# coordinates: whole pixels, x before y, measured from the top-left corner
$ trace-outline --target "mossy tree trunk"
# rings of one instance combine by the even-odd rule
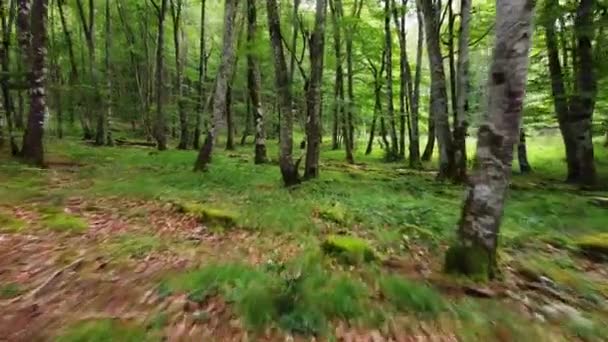
[[[493,60],[490,71],[488,86],[489,91],[488,108],[483,122],[479,127],[476,163],[468,188],[458,229],[458,243],[447,251],[446,258],[446,270],[481,278],[493,278],[497,271],[496,254],[500,224],[503,214],[505,197],[510,179],[514,145],[518,142],[522,110],[524,102],[531,42],[534,0],[497,0],[496,27],[496,37]]]

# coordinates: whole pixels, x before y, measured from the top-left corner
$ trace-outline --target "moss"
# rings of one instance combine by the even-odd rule
[[[124,257],[140,259],[155,251],[163,251],[166,247],[165,243],[157,236],[151,235],[123,234],[112,239],[105,247],[109,254],[115,257]]]
[[[23,291],[23,290],[18,284],[14,283],[6,283],[8,284],[4,284],[0,285],[0,299],[10,299],[19,296]]]
[[[139,326],[111,319],[102,319],[98,320],[87,320],[78,322],[70,326],[61,333],[54,341],[61,342],[107,342],[116,341],[127,342],[150,341],[150,336],[148,336],[143,328]]]
[[[79,233],[83,233],[87,230],[89,226],[87,222],[82,218],[67,214],[63,213],[54,213],[52,214],[48,214],[43,218],[42,223],[44,227],[54,231],[63,232]]]
[[[368,262],[377,259],[376,253],[367,241],[356,237],[343,235],[329,235],[321,245],[323,251],[327,254],[339,257],[342,260],[350,264],[355,264],[363,262]]]
[[[0,212],[0,233],[16,233],[21,231],[25,226],[25,222],[19,219],[13,217],[6,213]]]
[[[231,212],[225,210],[214,208],[209,208],[200,203],[192,202],[174,202],[173,205],[181,212],[193,216],[202,223],[207,223],[216,224],[225,227],[232,227],[237,226],[237,215]]]
[[[319,216],[324,219],[331,222],[342,225],[346,225],[349,221],[349,217],[348,213],[344,207],[344,206],[339,203],[335,203],[335,204],[329,207],[319,209]]]
[[[446,273],[455,274],[461,274],[478,281],[486,281],[490,275],[492,265],[489,264],[491,259],[487,251],[481,247],[473,246],[469,247],[460,245],[453,245],[446,251],[444,269]]]
[[[597,234],[584,236],[576,242],[577,246],[582,253],[592,258],[597,259],[604,260],[608,260],[608,233],[599,233]]]

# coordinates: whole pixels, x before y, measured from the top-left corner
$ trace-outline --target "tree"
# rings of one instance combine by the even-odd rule
[[[170,0],[171,14],[173,25],[173,36],[175,52],[176,78],[177,100],[179,121],[180,125],[180,140],[177,148],[184,150],[188,148],[189,142],[188,122],[185,107],[183,88],[183,65],[182,61],[183,57],[181,49],[181,40],[182,30],[181,26],[183,5],[181,0]]]
[[[307,120],[306,128],[307,142],[305,169],[304,177],[308,179],[317,178],[319,174],[319,164],[321,137],[321,132],[320,115],[321,107],[320,103],[321,99],[321,87],[323,72],[325,37],[325,21],[327,8],[327,4],[326,0],[317,0],[316,4],[315,19],[315,26],[310,41],[310,74],[306,96]]]
[[[348,129],[347,131],[349,136],[347,141],[350,145],[349,147],[351,156],[355,143],[355,136],[354,119],[356,103],[355,104],[354,85],[354,78],[355,74],[353,56],[353,43],[355,31],[357,28],[357,24],[361,14],[363,2],[363,0],[354,0],[353,7],[349,22],[345,27],[346,53],[347,75],[347,95],[346,110],[348,125]],[[349,162],[353,163],[354,161],[352,157]]]
[[[0,45],[0,73],[6,74],[10,72],[10,46],[12,29],[16,13],[16,1],[11,1],[8,11],[8,21],[4,2],[0,0],[0,26],[2,29],[2,33]],[[0,89],[2,93],[3,101],[1,105],[4,109],[5,113],[8,138],[12,155],[17,155],[20,151],[14,135],[14,128],[13,118],[15,114],[15,105],[11,96],[8,81],[8,77],[4,75],[0,77]],[[2,127],[0,122],[0,148],[4,142]]]
[[[106,107],[107,105],[106,111],[105,122],[101,125],[105,124],[105,134],[105,144],[112,147],[114,144],[111,127],[112,111],[113,106],[112,93],[113,89],[112,84],[112,74],[110,58],[110,53],[112,46],[111,21],[110,0],[106,0],[105,9],[105,61],[106,83]]]
[[[398,159],[398,141],[394,111],[393,96],[392,45],[392,37],[390,25],[391,19],[391,0],[385,0],[384,26],[385,32],[386,70],[386,87],[387,105],[390,134],[391,139],[390,146],[387,146],[387,160],[394,160]]]
[[[202,171],[206,169],[210,161],[218,127],[226,110],[227,100],[226,96],[235,64],[236,51],[235,50],[235,43],[237,35],[235,24],[237,9],[239,0],[227,0],[225,4],[224,25],[222,52],[222,57],[216,79],[216,86],[213,101],[213,114],[210,128],[209,128],[204,142],[199,152],[194,169],[196,171]]]
[[[204,96],[207,67],[208,56],[206,50],[205,26],[206,20],[206,0],[202,0],[201,5],[201,12],[200,17],[201,19],[199,36],[199,54],[198,77],[198,91],[196,120],[193,141],[193,145],[194,149],[198,149],[200,144],[201,126],[201,116],[203,115],[204,105]]]
[[[167,0],[160,0],[160,5],[156,4],[154,0],[150,0],[156,9],[158,24],[158,31],[156,51],[156,115],[154,123],[154,137],[157,143],[157,148],[161,151],[166,150],[167,146],[166,127],[166,121],[163,109],[163,103],[164,83],[163,79],[164,61],[164,24],[167,8]]]
[[[44,166],[44,154],[43,141],[44,125],[46,110],[46,68],[45,63],[46,57],[48,4],[46,0],[34,0],[31,9],[31,45],[29,51],[30,56],[29,60],[30,72],[29,80],[30,102],[30,112],[28,118],[27,127],[23,139],[22,157],[28,162],[38,166]],[[21,17],[20,22],[28,17],[29,7],[28,0],[20,0],[19,8]]]
[[[529,163],[527,155],[526,134],[523,127],[520,129],[519,140],[517,147],[518,162],[521,174],[526,174],[532,172],[532,169]]]
[[[292,186],[300,183],[297,164],[294,164],[292,155],[293,151],[293,122],[292,99],[289,77],[283,49],[279,12],[276,0],[266,0],[269,32],[272,46],[275,71],[275,79],[280,109],[282,116],[280,122],[280,148],[279,165],[281,170],[283,181],[286,186]]]
[[[435,132],[439,147],[439,168],[438,179],[452,179],[454,176],[454,159],[452,135],[448,116],[447,103],[447,95],[446,82],[442,56],[439,38],[439,9],[433,2],[433,0],[417,0],[421,3],[421,7],[424,18],[427,47],[431,77],[431,106],[430,110],[435,124]]]
[[[412,141],[412,129],[407,115],[410,111],[406,104],[411,103],[413,95],[411,69],[407,52],[406,25],[407,0],[403,0],[398,8],[395,0],[391,0],[393,9],[393,16],[396,30],[399,38],[400,56],[400,79],[399,102],[400,106],[399,113],[399,158],[405,159],[405,142],[406,120],[407,118],[408,136]]]
[[[496,35],[493,58],[488,83],[488,106],[483,123],[479,126],[476,160],[458,228],[458,243],[446,252],[446,271],[466,274],[470,276],[493,278],[497,274],[496,254],[499,230],[510,177],[514,146],[518,141],[528,68],[529,52],[531,43],[534,0],[496,0]]]
[[[261,86],[261,78],[260,69],[257,56],[252,50],[256,41],[257,31],[257,12],[254,0],[247,0],[248,22],[247,36],[248,46],[247,62],[248,70],[248,86],[250,102],[254,112],[255,134],[255,155],[254,160],[255,164],[262,164],[267,162],[266,143],[266,139],[264,115],[264,110],[262,104],[260,92]]]
[[[411,111],[410,116],[411,132],[409,150],[409,159],[410,167],[416,168],[420,167],[420,145],[419,122],[420,85],[422,76],[422,57],[424,38],[424,24],[419,6],[417,6],[416,11],[418,26],[417,51],[416,58],[416,67],[411,102]]]

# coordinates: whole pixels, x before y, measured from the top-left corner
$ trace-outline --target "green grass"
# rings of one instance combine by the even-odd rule
[[[0,211],[0,233],[16,233],[22,231],[26,225],[24,221],[13,217],[11,214]]]
[[[88,223],[82,218],[72,215],[60,212],[54,212],[45,214],[42,220],[42,224],[44,228],[54,231],[58,232],[75,233],[83,233],[87,231],[89,227]]]
[[[126,233],[113,237],[110,241],[103,245],[103,249],[107,251],[109,255],[115,258],[129,258],[140,259],[152,252],[165,250],[168,246],[160,237],[152,235],[146,235]]]
[[[0,299],[10,299],[19,296],[23,291],[22,287],[18,284],[14,283],[3,283],[5,284],[0,284]]]
[[[145,329],[136,325],[111,319],[103,319],[101,320],[89,320],[78,322],[66,328],[55,340],[57,342],[132,342],[149,341],[153,340],[146,333]]]
[[[434,317],[447,307],[439,292],[425,285],[415,282],[409,281],[401,277],[392,275],[387,275],[380,278],[380,286],[381,292],[388,302],[389,302],[398,310],[415,314],[422,317],[427,316]]]

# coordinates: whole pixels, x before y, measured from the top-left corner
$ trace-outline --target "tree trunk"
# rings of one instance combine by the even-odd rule
[[[429,58],[429,65],[431,72],[431,106],[430,111],[435,123],[436,136],[439,146],[439,172],[437,178],[441,180],[454,178],[454,159],[452,135],[449,120],[447,106],[447,97],[446,82],[442,55],[439,40],[439,24],[438,13],[440,9],[436,8],[431,0],[419,0],[422,4],[422,11],[424,18],[427,47]]]
[[[456,114],[454,124],[454,137],[455,179],[458,183],[462,183],[466,182],[467,172],[466,138],[468,125],[467,118],[468,89],[469,59],[469,38],[471,14],[471,0],[461,0],[461,21],[458,46],[458,64],[456,78]]]
[[[225,115],[224,113],[226,124],[227,132],[226,141],[226,145],[225,150],[235,150],[234,139],[235,130],[233,114],[232,107],[232,84],[233,82],[232,77],[226,88],[225,101],[226,101],[225,108]]]
[[[27,126],[23,140],[22,156],[26,161],[38,166],[44,166],[44,158],[43,137],[46,108],[46,68],[45,63],[47,48],[47,27],[48,5],[46,0],[34,0],[31,9],[31,24],[30,75],[30,111]],[[26,10],[28,6],[20,6],[20,10]],[[21,4],[28,0],[20,0]]]
[[[248,85],[250,101],[253,108],[255,128],[255,155],[254,160],[255,164],[262,164],[268,161],[265,142],[266,136],[265,129],[264,112],[260,94],[261,84],[262,83],[258,59],[252,49],[256,42],[257,28],[257,10],[255,4],[255,0],[247,0],[248,18],[247,40],[249,44],[247,59],[248,67]]]
[[[11,1],[7,20],[4,3],[0,2],[0,23],[2,30],[2,35],[0,45],[0,72],[8,73],[10,64],[10,42],[13,23],[13,19],[16,14],[16,1]],[[2,105],[5,111],[8,138],[12,155],[17,155],[19,152],[19,148],[15,138],[14,126],[13,119],[16,114],[14,102],[11,96],[7,76],[2,76],[0,79],[0,86],[2,93],[3,100]]]
[[[399,111],[399,159],[405,159],[405,142],[406,120],[406,114],[408,110],[406,107],[406,100],[408,97],[408,82],[411,82],[411,69],[409,69],[409,65],[407,53],[407,48],[405,18],[407,0],[404,1],[398,9],[395,0],[391,0],[393,9],[393,17],[396,30],[399,38],[400,56],[400,78],[399,101],[400,106]]]
[[[199,152],[197,160],[194,169],[196,171],[201,171],[206,170],[207,166],[211,160],[213,146],[215,142],[218,126],[221,121],[226,108],[227,102],[226,96],[235,65],[234,61],[236,56],[235,45],[237,34],[235,27],[235,20],[238,4],[238,0],[227,0],[225,4],[224,25],[222,52],[222,56],[216,80],[216,86],[213,101],[213,113],[211,125],[208,131],[204,142]]]
[[[325,32],[325,25],[327,8],[327,4],[326,0],[317,0],[316,4],[315,25],[310,41],[310,63],[311,69],[309,82],[306,95],[307,121],[306,127],[307,141],[307,146],[304,178],[308,179],[319,177],[319,164],[321,137],[320,108],[321,100],[321,90],[324,60]]]
[[[392,36],[390,27],[391,15],[391,1],[386,0],[385,3],[384,15],[385,27],[384,25],[385,31],[386,68],[387,102],[387,107],[391,140],[390,146],[387,146],[387,152],[386,157],[388,161],[393,161],[398,159],[399,152],[398,149],[398,141],[394,111],[393,96],[393,79],[392,56]]]
[[[207,65],[205,31],[206,15],[206,0],[202,0],[201,5],[201,11],[200,18],[201,18],[199,50],[198,83],[198,97],[196,115],[196,121],[193,139],[193,148],[197,150],[200,146],[201,124],[201,119],[204,109],[204,100],[205,84]]]
[[[409,157],[410,167],[415,168],[419,168],[421,163],[420,158],[420,146],[419,123],[419,117],[420,87],[422,71],[422,57],[424,38],[424,26],[421,11],[417,5],[418,34],[416,60],[416,70],[415,72],[413,89],[411,97],[411,110],[410,117],[411,133],[409,149]]]
[[[289,76],[286,65],[281,36],[280,18],[278,9],[277,0],[266,0],[269,32],[271,39],[275,69],[275,79],[279,103],[279,109],[281,114],[280,123],[280,152],[279,163],[282,175],[283,181],[286,186],[292,186],[300,183],[298,172],[297,164],[294,164],[292,155],[293,151],[293,122],[292,99]]]
[[[479,128],[476,163],[467,192],[458,231],[458,243],[446,252],[446,271],[460,273],[479,278],[494,278],[497,272],[496,254],[499,230],[503,213],[505,197],[510,180],[514,146],[518,140],[527,77],[529,53],[531,43],[534,2],[530,0],[497,0],[496,33],[493,62],[490,71],[488,86],[488,106],[484,121]]]
[[[110,53],[112,46],[111,35],[112,37],[111,28],[111,23],[110,0],[106,0],[105,27],[105,63],[107,94],[107,104],[105,122],[105,131],[106,133],[105,142],[107,146],[113,146],[114,144],[111,127],[111,121],[113,114],[113,104],[112,93],[113,89],[112,84],[112,73],[110,59]]]
[[[73,101],[75,89],[78,84],[79,75],[76,58],[75,57],[71,32],[67,23],[63,6],[65,0],[57,0],[57,5],[59,12],[60,20],[68,51],[70,66],[69,84],[70,88],[69,102],[70,118],[71,124],[73,124],[73,115],[77,108],[73,105]],[[89,139],[92,135],[91,130],[85,117],[81,113],[79,116],[84,138]]]
[[[188,149],[189,139],[188,124],[184,101],[183,88],[183,78],[182,53],[180,45],[181,24],[182,4],[182,0],[170,0],[171,14],[173,25],[173,35],[175,54],[176,76],[177,101],[180,130],[180,140],[177,148],[183,150]]]
[[[347,96],[346,109],[348,124],[348,142],[350,145],[351,156],[355,145],[355,131],[354,124],[355,106],[354,83],[353,42],[354,32],[356,28],[356,23],[352,20],[359,21],[361,10],[362,10],[363,0],[355,0],[353,4],[353,9],[351,17],[346,26],[345,36],[346,40],[346,51],[347,73]],[[350,163],[354,163],[354,158],[351,158]]]
[[[164,24],[167,7],[167,0],[160,0],[160,6],[157,10],[158,28],[158,32],[156,52],[156,116],[154,124],[154,137],[157,143],[157,148],[161,151],[166,150],[167,146],[166,127],[166,121],[163,109],[163,103],[164,83],[163,79],[164,61],[164,55],[163,51],[164,47]]]
[[[518,163],[520,168],[520,172],[523,174],[531,173],[532,169],[529,163],[527,153],[526,136],[525,131],[522,126],[520,130],[519,140],[517,148],[518,159]]]
[[[340,119],[341,124],[343,141],[346,155],[346,161],[351,164],[354,163],[353,149],[353,145],[350,141],[351,135],[349,130],[350,128],[347,110],[347,106],[344,94],[344,76],[342,47],[341,28],[343,24],[343,11],[342,0],[332,0],[330,3],[330,8],[332,15],[334,42],[334,50],[336,61],[335,94],[334,103],[334,113],[335,137],[334,146],[339,146],[338,135],[338,125],[337,120]]]
[[[422,160],[426,162],[431,161],[434,151],[435,144],[436,140],[436,134],[435,121],[434,114],[431,108],[433,105],[429,104],[428,130],[427,135],[427,142],[425,146],[425,149],[422,156]],[[433,102],[432,98],[429,98],[429,102]]]

